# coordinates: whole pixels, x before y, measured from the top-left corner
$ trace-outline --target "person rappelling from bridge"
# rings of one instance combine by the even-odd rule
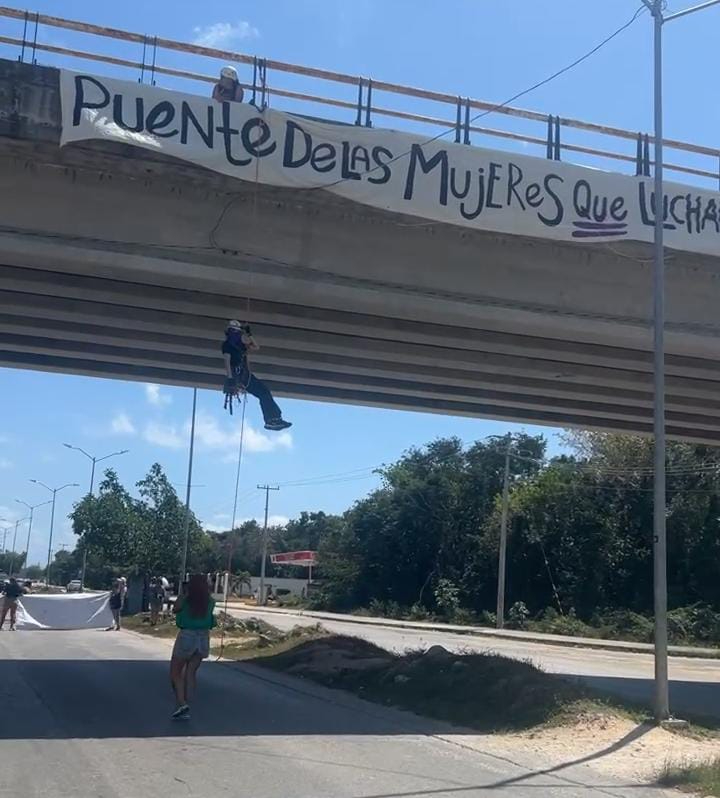
[[[232,401],[245,391],[259,399],[266,429],[277,431],[289,428],[292,424],[282,418],[282,414],[268,387],[251,373],[248,361],[248,351],[259,351],[259,345],[254,340],[249,323],[231,319],[226,326],[225,339],[222,345],[222,351],[225,364],[226,378],[224,383],[225,405],[232,414]]]

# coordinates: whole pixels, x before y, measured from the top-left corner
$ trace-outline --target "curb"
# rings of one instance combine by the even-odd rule
[[[581,648],[624,653],[652,654],[654,650],[653,644],[585,638],[554,637],[548,634],[542,637],[515,631],[511,634],[489,628],[448,626],[418,622],[408,622],[377,618],[370,620],[362,620],[350,615],[328,617],[322,614],[264,607],[261,612],[284,614],[314,619],[318,621],[333,621],[355,624],[359,626],[376,626],[384,628],[434,632],[444,632],[455,635],[523,642],[569,648]],[[668,653],[675,658],[720,660],[720,649],[711,649],[668,646]],[[251,613],[258,608],[233,606],[229,608],[237,611]]]

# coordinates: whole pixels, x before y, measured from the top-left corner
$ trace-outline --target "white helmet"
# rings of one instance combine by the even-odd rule
[[[228,321],[226,329],[229,330],[243,330],[243,325],[239,320],[234,319],[229,321]]]
[[[238,75],[236,69],[229,65],[222,68],[220,72],[220,78],[227,78],[232,80],[238,83]]]

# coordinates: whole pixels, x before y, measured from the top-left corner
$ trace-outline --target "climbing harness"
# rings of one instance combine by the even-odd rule
[[[247,399],[247,389],[249,382],[250,374],[248,369],[247,383],[244,385],[241,384],[238,377],[230,378],[226,378],[223,390],[225,395],[224,404],[224,409],[229,411],[230,415],[233,415],[233,402],[242,402],[246,403]],[[243,408],[243,418],[244,416],[244,406]]]

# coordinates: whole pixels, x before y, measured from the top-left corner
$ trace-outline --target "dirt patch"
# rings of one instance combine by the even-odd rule
[[[586,695],[576,686],[556,676],[545,673],[531,664],[492,654],[454,654],[437,645],[427,651],[396,655],[358,638],[332,636],[323,640],[304,643],[283,656],[264,658],[260,664],[319,682],[325,685],[349,690],[367,699],[486,732],[526,729],[550,722]]]
[[[576,723],[566,721],[565,725],[546,727],[511,735],[476,736],[460,735],[456,739],[479,750],[501,754],[511,750],[521,755],[541,757],[549,768],[561,770],[573,764],[586,764],[593,769],[622,780],[648,784],[662,783],[670,786],[670,781],[662,781],[662,776],[674,763],[697,764],[704,763],[717,754],[720,743],[717,737],[678,734],[653,725],[640,723],[613,713],[597,712],[579,716]]]
[[[717,754],[720,741],[717,731],[708,729],[677,733],[642,722],[642,713],[634,707],[611,703],[556,675],[545,673],[531,664],[492,654],[454,654],[436,645],[427,651],[397,655],[357,638],[332,636],[304,643],[283,654],[260,657],[256,663],[336,688],[346,689],[369,700],[445,720],[481,733],[452,735],[452,739],[479,750],[506,756],[511,752],[542,761],[550,769],[560,771],[573,765],[584,764],[609,775],[639,783],[656,784],[671,763],[702,764]]]

